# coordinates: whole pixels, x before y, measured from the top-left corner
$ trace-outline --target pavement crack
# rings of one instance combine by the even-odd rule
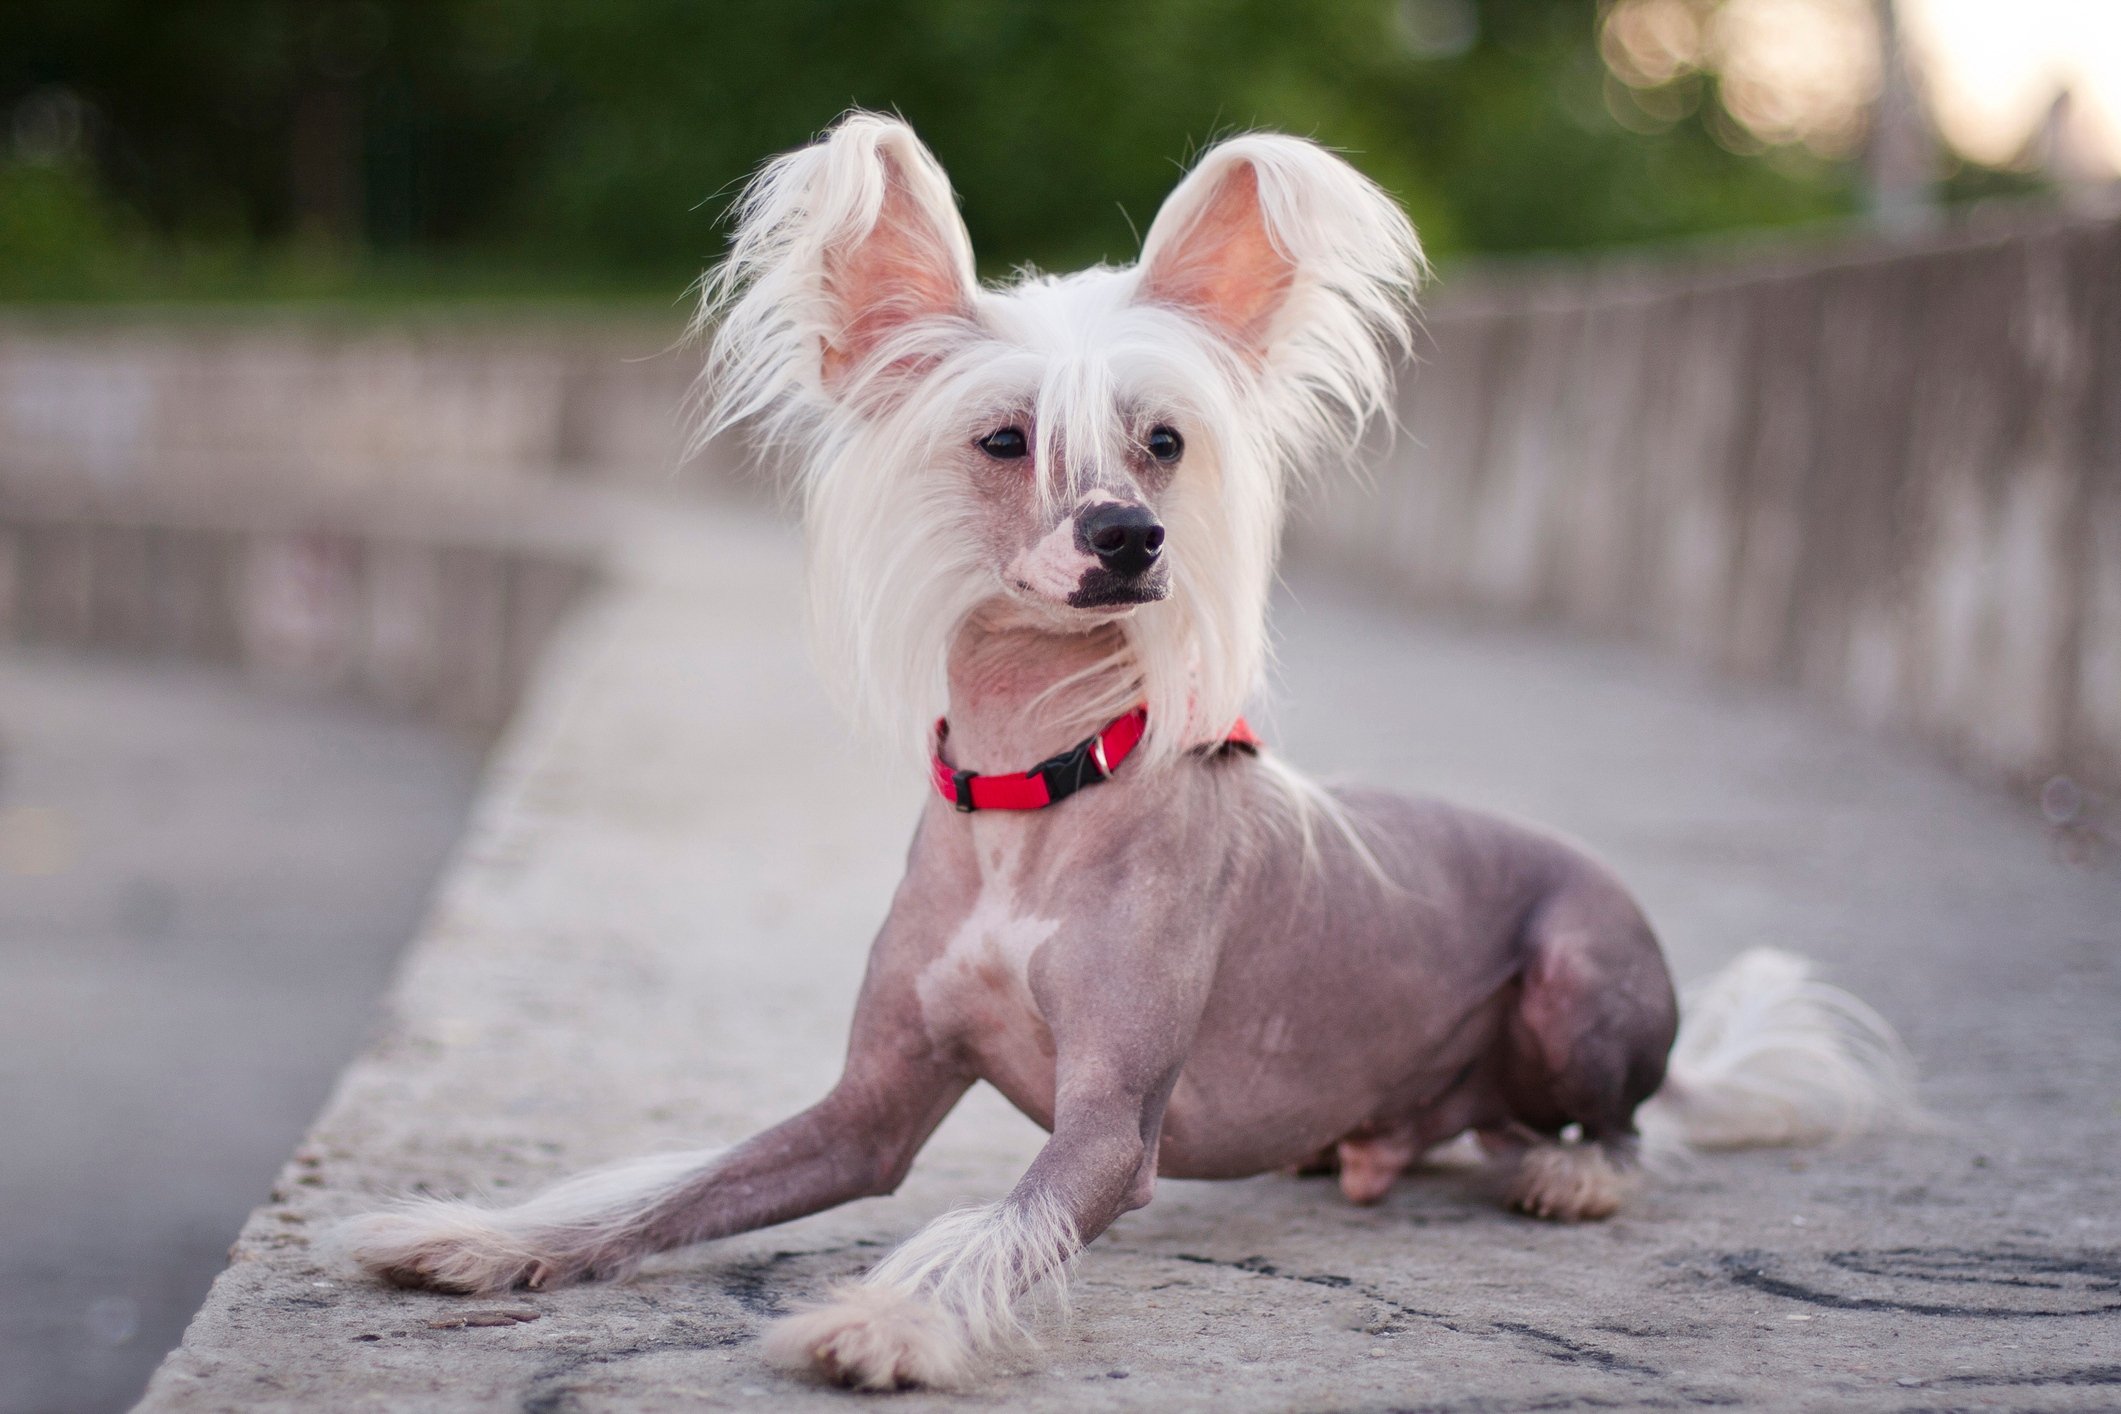
[[[735,1301],[746,1313],[763,1317],[777,1317],[786,1313],[786,1308],[777,1292],[770,1283],[770,1275],[780,1262],[797,1254],[776,1252],[771,1258],[740,1263],[725,1267],[720,1274],[720,1289]]]
[[[1391,1407],[1382,1414],[1556,1414],[1560,1411],[1621,1409],[1646,1410],[1724,1408],[1742,1405],[1744,1401],[1730,1394],[1680,1390],[1669,1396],[1645,1396],[1637,1394],[1610,1396],[1565,1392],[1523,1396],[1475,1396],[1460,1400]]]
[[[1756,1250],[1720,1255],[1715,1264],[1729,1282],[1753,1290],[1823,1308],[1850,1311],[1882,1311],[1955,1318],[2000,1319],[2096,1316],[2121,1312],[2121,1254],[2103,1252],[2068,1254],[2013,1249],[1990,1251],[1950,1248],[1896,1248],[1876,1252],[1846,1251],[1826,1255],[1822,1263],[1829,1268],[1884,1282],[2003,1289],[2038,1299],[2040,1293],[2055,1292],[2060,1299],[2043,1304],[2003,1304],[1973,1300],[1954,1302],[1895,1295],[1852,1295],[1777,1273],[1778,1257]]]
[[[1924,1383],[1937,1386],[2034,1387],[2098,1387],[2121,1386],[2121,1363],[2063,1370],[2014,1373],[1969,1373],[1935,1378]]]
[[[1528,1324],[1515,1322],[1493,1322],[1496,1329],[1525,1337],[1533,1341],[1548,1358],[1571,1364],[1584,1363],[1609,1372],[1637,1374],[1661,1379],[1663,1372],[1655,1367],[1635,1362],[1604,1348],[1577,1341]]]
[[[1401,1316],[1422,1320],[1454,1333],[1467,1333],[1467,1326],[1439,1312],[1414,1307],[1365,1284],[1337,1274],[1309,1274],[1284,1271],[1260,1255],[1237,1259],[1221,1259],[1193,1253],[1176,1253],[1176,1260],[1269,1278],[1348,1291],[1383,1306]],[[1520,1322],[1487,1322],[1488,1329],[1529,1339],[1546,1357],[1565,1363],[1586,1365],[1611,1373],[1663,1379],[1663,1371],[1610,1350]]]
[[[1221,1268],[1273,1279],[1349,1291],[1381,1305],[1400,1315],[1433,1323],[1456,1334],[1464,1329],[1443,1313],[1426,1310],[1409,1305],[1351,1278],[1334,1274],[1308,1274],[1285,1272],[1258,1255],[1236,1260],[1221,1259],[1198,1254],[1178,1253],[1172,1255],[1179,1261]]]

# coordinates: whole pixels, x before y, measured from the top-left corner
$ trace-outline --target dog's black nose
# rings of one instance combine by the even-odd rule
[[[1096,555],[1105,568],[1115,574],[1132,577],[1147,572],[1159,556],[1166,532],[1151,511],[1140,505],[1106,502],[1084,511],[1078,519],[1077,536],[1085,548]]]

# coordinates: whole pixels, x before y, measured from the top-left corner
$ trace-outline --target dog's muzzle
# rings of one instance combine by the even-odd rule
[[[1085,608],[1142,604],[1161,600],[1169,594],[1168,574],[1160,560],[1166,532],[1152,511],[1138,503],[1104,502],[1084,510],[1076,519],[1076,545],[1084,553],[1095,558],[1097,566],[1086,572],[1068,602],[1074,607]]]

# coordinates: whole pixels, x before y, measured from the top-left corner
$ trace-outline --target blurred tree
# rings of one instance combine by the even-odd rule
[[[1126,259],[1184,158],[1218,133],[1257,125],[1292,130],[1338,145],[1406,202],[1435,252],[1551,250],[1804,219],[1851,210],[1856,191],[1846,164],[1739,152],[1720,138],[1710,80],[1673,121],[1625,122],[1599,49],[1600,5],[1581,0],[761,0],[12,0],[0,9],[0,110],[14,134],[0,166],[94,174],[81,200],[130,212],[164,244],[489,259],[675,289],[714,255],[720,207],[760,158],[803,141],[851,104],[899,110],[918,127],[954,176],[982,258],[994,267]],[[23,137],[54,104],[75,113],[73,145],[49,152]],[[12,256],[0,245],[0,291]]]

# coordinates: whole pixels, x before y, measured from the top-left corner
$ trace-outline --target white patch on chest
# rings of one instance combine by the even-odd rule
[[[1028,971],[1033,954],[1059,930],[1059,919],[1038,917],[1021,907],[1015,888],[1017,853],[1013,842],[996,847],[981,841],[981,849],[995,851],[983,861],[982,883],[972,907],[943,950],[915,979],[915,989],[929,1033],[938,1041],[964,1039],[980,1049],[1006,1044],[1011,1033],[1035,1032],[1043,1039],[1043,1022],[1029,988]]]

